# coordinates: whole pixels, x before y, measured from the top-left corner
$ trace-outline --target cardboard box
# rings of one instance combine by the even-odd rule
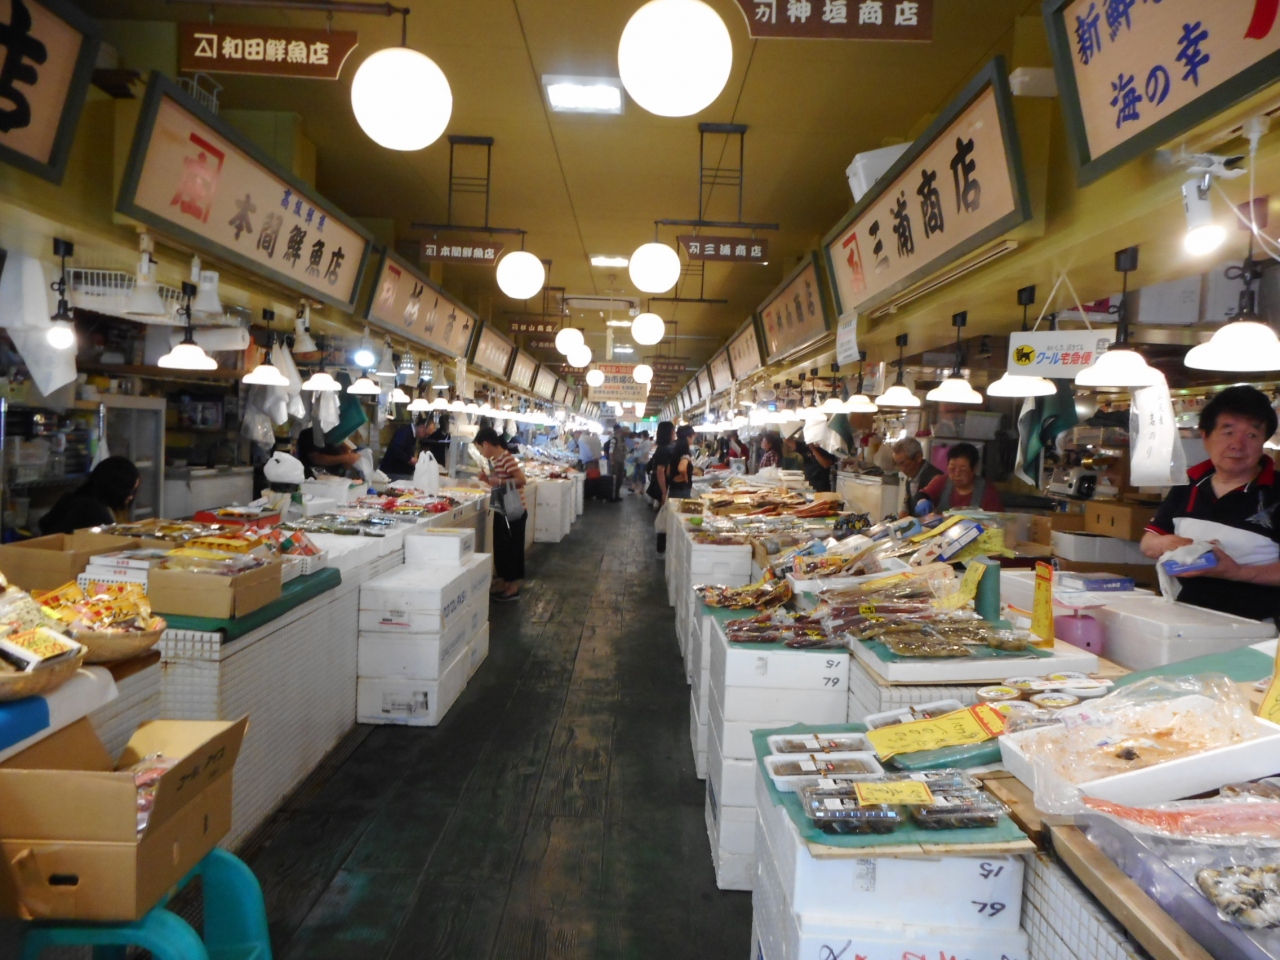
[[[1093,573],[1102,572],[1113,573],[1132,578],[1136,585],[1143,587],[1156,587],[1158,578],[1154,561],[1143,564],[1130,564],[1110,562],[1086,562],[1058,559],[1058,569],[1065,571]]]
[[[1085,512],[1085,531],[1132,541],[1141,541],[1146,526],[1152,519],[1156,510],[1156,506],[1133,503],[1101,502],[1088,502]]]
[[[11,583],[29,591],[54,589],[74,579],[86,569],[91,556],[138,547],[138,539],[81,530],[70,534],[55,534],[0,546],[0,570]]]
[[[1072,532],[1083,532],[1085,528],[1085,517],[1083,513],[1056,513],[1034,516],[1029,519],[1028,528],[1028,541],[1046,546],[1051,545],[1053,531]]]
[[[232,772],[246,729],[247,717],[236,721],[151,721],[139,727],[115,764],[85,718],[48,737],[0,765],[0,852],[0,914],[11,917],[89,921],[130,921],[142,917],[226,835],[231,827]],[[137,830],[137,792],[129,765],[157,752],[183,761],[160,777],[148,825],[140,837]]]
[[[273,559],[263,566],[231,577],[213,574],[164,569],[152,570],[149,575],[148,594],[153,610],[157,613],[224,619],[246,615],[279,598],[282,591],[282,562]]]

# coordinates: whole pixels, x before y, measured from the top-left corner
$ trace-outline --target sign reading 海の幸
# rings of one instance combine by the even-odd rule
[[[350,31],[329,31],[321,29],[234,24],[182,23],[179,27],[179,68],[181,72],[228,73],[337,80],[345,62],[358,43],[358,34]]]
[[[594,366],[604,375],[604,382],[598,386],[587,385],[587,398],[594,402],[616,401],[626,403],[645,402],[648,396],[648,386],[635,381],[633,375],[635,364],[625,364],[601,363]]]
[[[837,312],[842,315],[855,311],[863,313],[1026,221],[1031,214],[1007,77],[1001,59],[996,57],[823,240],[828,265],[832,275]]]
[[[810,254],[759,308],[767,359],[772,362],[813,343],[828,332],[829,323],[816,254]]]
[[[138,123],[116,210],[208,254],[350,312],[373,241],[369,232],[293,178],[221,120],[206,113],[169,79],[153,72]]]
[[[1073,380],[1078,372],[1091,364],[1110,347],[1115,338],[1114,329],[1082,330],[1066,331],[1035,331],[1015,332],[1010,335],[1007,369],[1009,374]]]
[[[505,378],[516,348],[510,340],[486,323],[476,338],[471,362],[473,366],[500,377]]]
[[[933,0],[737,0],[747,20],[752,38],[797,38],[865,40],[928,41],[932,39]]]
[[[409,339],[456,358],[466,358],[477,323],[476,315],[432,283],[426,276],[393,253],[387,250],[384,254],[365,315],[370,324],[401,334]]]
[[[1159,3],[1109,0],[1053,0],[1044,8],[1060,93],[1080,183],[1086,183],[1178,136],[1233,104],[1274,83],[1280,72],[1280,4],[1273,0],[1163,0]]]
[[[0,159],[25,171],[55,183],[61,182],[96,59],[100,32],[98,25],[65,0],[0,0],[0,45],[5,49],[0,65]]]

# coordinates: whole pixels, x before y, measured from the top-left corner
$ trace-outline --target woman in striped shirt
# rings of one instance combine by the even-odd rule
[[[525,533],[528,514],[527,510],[519,519],[511,520],[496,512],[493,521],[493,547],[494,576],[491,593],[494,599],[503,602],[516,600],[519,596],[521,584],[525,575]],[[526,478],[515,457],[504,447],[498,434],[493,428],[485,427],[478,431],[474,442],[482,454],[489,462],[489,470],[480,472],[479,479],[493,488],[499,488],[512,481],[520,493],[523,503]]]

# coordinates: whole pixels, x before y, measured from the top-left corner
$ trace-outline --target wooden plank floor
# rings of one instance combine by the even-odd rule
[[[629,496],[620,504],[591,502],[564,542],[537,546],[529,561],[530,579],[518,604],[491,604],[491,655],[439,728],[376,727],[329,778],[275,817],[266,842],[249,859],[264,886],[276,956],[285,960],[578,960],[623,958],[748,960],[751,914],[750,895],[716,890],[703,814],[704,786],[695,776],[688,735],[689,690],[685,683],[648,507]]]

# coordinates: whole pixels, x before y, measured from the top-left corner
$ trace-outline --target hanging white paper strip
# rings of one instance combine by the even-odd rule
[[[1155,385],[1133,390],[1130,417],[1131,462],[1130,483],[1135,486],[1162,487],[1186,484],[1188,480],[1184,453],[1179,438],[1167,382],[1161,373]]]

